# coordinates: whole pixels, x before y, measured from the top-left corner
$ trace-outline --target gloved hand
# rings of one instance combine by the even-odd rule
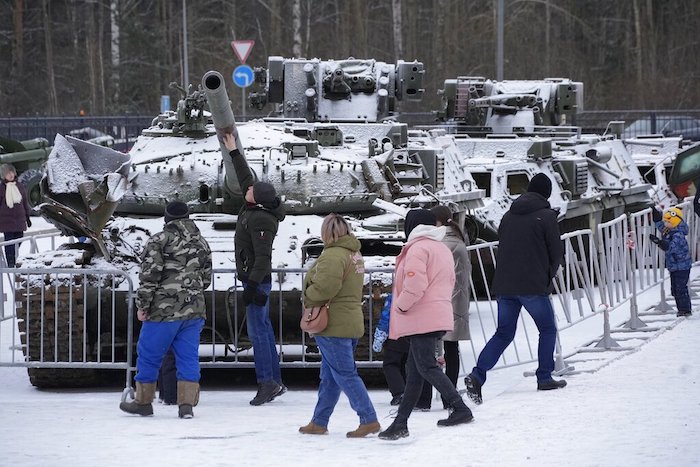
[[[374,352],[381,352],[383,347],[384,343],[388,337],[388,334],[384,331],[378,328],[375,331],[374,335],[372,348]]]
[[[267,303],[268,297],[268,295],[260,292],[258,292],[257,294],[256,292],[254,299],[253,298],[253,303],[258,306],[263,306]]]
[[[243,301],[246,306],[254,303],[257,295],[257,291],[258,283],[253,281],[248,281],[242,293],[242,297]]]
[[[28,228],[32,226],[32,223],[29,217],[27,217],[26,220],[27,226]]]
[[[649,237],[653,243],[654,243],[660,248],[665,251],[668,249],[668,242],[665,240],[661,239],[655,235],[650,233]]]
[[[652,207],[652,218],[654,222],[657,222],[662,220],[662,212],[657,209],[655,208],[657,207]]]

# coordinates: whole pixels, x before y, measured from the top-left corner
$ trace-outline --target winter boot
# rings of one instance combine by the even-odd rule
[[[194,417],[192,408],[197,405],[199,398],[200,387],[198,382],[180,380],[177,383],[177,392],[178,414],[179,418],[189,419]]]
[[[692,315],[692,311],[689,310],[685,311],[687,310],[680,311],[680,309],[677,313],[677,317],[687,317]]]
[[[563,388],[568,384],[564,379],[559,380],[555,380],[551,378],[547,380],[537,381],[537,390],[551,390]]]
[[[362,424],[355,430],[346,433],[346,437],[351,438],[362,438],[370,434],[378,433],[381,429],[380,423],[377,421],[369,423]]]
[[[392,397],[390,404],[392,406],[396,406],[400,405],[401,401],[403,397],[403,392]]]
[[[469,374],[465,379],[465,383],[468,397],[476,404],[480,404],[483,402],[481,389],[482,385],[478,380],[473,374]]]
[[[276,382],[271,380],[265,382],[259,383],[258,387],[258,391],[256,395],[249,403],[254,406],[258,406],[271,401],[282,392],[282,387]]]
[[[299,432],[303,434],[320,435],[324,435],[328,433],[327,428],[316,424],[313,422],[309,422],[308,424],[299,428]]]
[[[410,436],[409,433],[406,422],[398,422],[395,420],[385,431],[378,433],[378,438],[385,440],[396,440]]]
[[[132,414],[135,414],[143,416],[149,416],[153,415],[153,408],[152,403],[155,397],[156,383],[143,383],[136,381],[136,392],[134,401],[120,403],[120,409],[125,412]]]
[[[468,423],[473,421],[473,416],[471,411],[461,399],[450,404],[452,409],[447,419],[438,420],[437,425],[440,426],[453,426]]]

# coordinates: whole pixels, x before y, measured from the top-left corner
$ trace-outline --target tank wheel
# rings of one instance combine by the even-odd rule
[[[38,388],[71,388],[93,386],[98,382],[97,373],[95,369],[52,368],[28,368],[28,373],[31,384]]]
[[[34,209],[37,206],[42,203],[42,196],[40,186],[41,179],[43,178],[44,172],[40,169],[29,169],[18,176],[18,181],[25,186],[28,196],[28,201],[30,208]]]

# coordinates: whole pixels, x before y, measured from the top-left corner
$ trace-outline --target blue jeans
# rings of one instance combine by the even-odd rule
[[[318,392],[318,400],[314,410],[312,422],[320,426],[327,427],[331,416],[340,396],[341,392],[345,393],[353,410],[358,414],[361,424],[377,422],[377,415],[369,396],[365,384],[358,374],[353,353],[359,339],[348,338],[315,336],[315,339],[322,356],[320,375],[320,384]]]
[[[263,307],[250,303],[246,309],[247,333],[253,345],[254,359],[256,378],[259,383],[273,381],[282,384],[279,360],[274,332],[271,323],[269,313],[269,298]],[[271,283],[263,283],[258,285],[257,291],[269,296],[271,289]],[[243,281],[243,288],[248,284]]]
[[[498,325],[495,334],[488,342],[480,354],[477,363],[472,372],[483,385],[486,380],[486,372],[493,368],[509,344],[513,341],[517,328],[517,322],[522,306],[526,309],[533,319],[539,331],[538,358],[539,364],[536,374],[538,382],[551,379],[551,373],[554,369],[554,361],[553,357],[556,340],[556,326],[553,309],[548,295],[522,295],[518,296],[497,296],[498,306]]]
[[[687,285],[688,283],[690,270],[670,271],[671,287],[671,293],[675,300],[678,311],[691,311],[692,307]]]
[[[204,325],[204,318],[184,320],[166,322],[159,322],[143,321],[137,346],[137,373],[135,380],[142,383],[154,383],[158,380],[159,372],[165,354],[172,348],[175,358],[177,371],[176,376],[178,381],[187,381],[198,382],[200,378],[200,369],[198,353],[201,331]]]

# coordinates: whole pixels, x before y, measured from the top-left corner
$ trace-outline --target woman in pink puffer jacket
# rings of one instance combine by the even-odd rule
[[[452,426],[473,421],[473,415],[449,379],[438,365],[435,355],[436,345],[445,332],[453,329],[452,293],[455,281],[453,254],[442,242],[446,227],[437,227],[434,213],[424,209],[416,209],[408,212],[405,223],[406,244],[397,258],[393,289],[393,299],[390,316],[389,337],[394,340],[405,336],[410,343],[408,360],[406,366],[406,385],[404,395],[393,423],[378,436],[382,439],[395,440],[409,436],[407,421],[420,396],[424,378],[438,390],[451,409],[449,417],[437,422],[438,426]]]

